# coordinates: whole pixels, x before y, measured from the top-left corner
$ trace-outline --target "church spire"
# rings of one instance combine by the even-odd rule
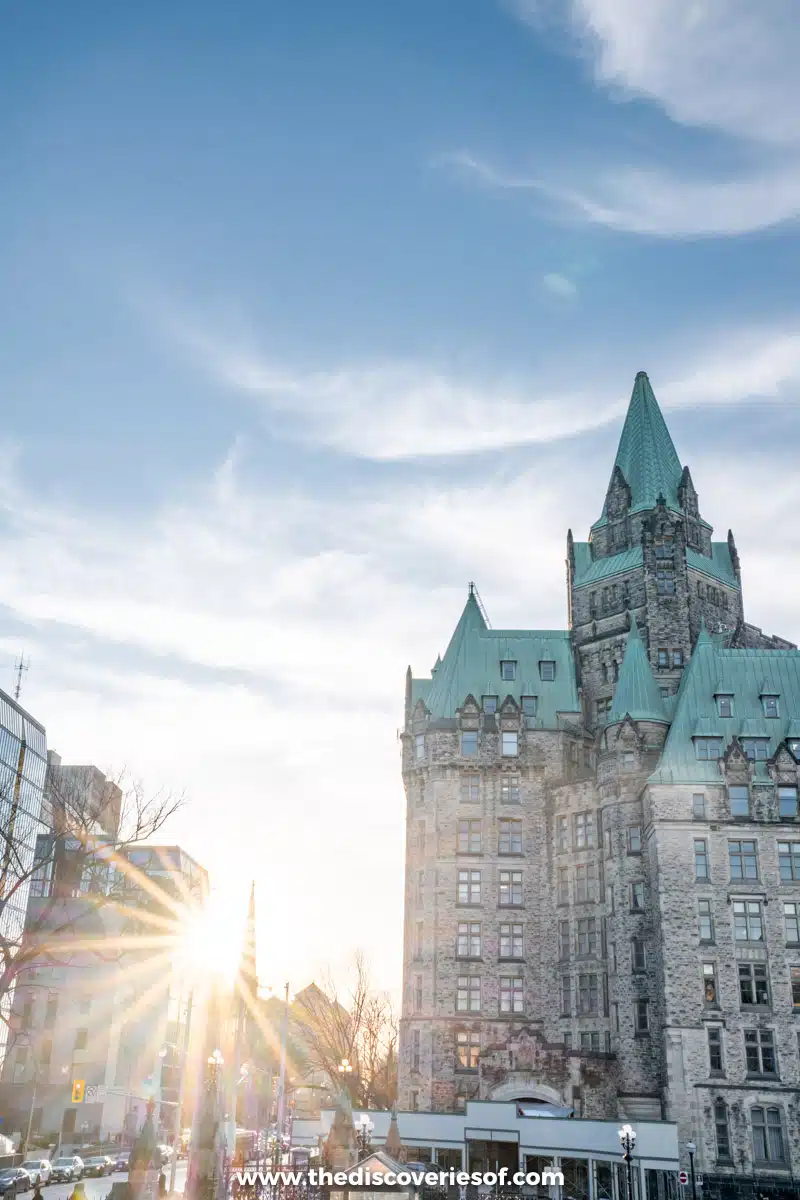
[[[632,617],[631,626],[607,725],[618,724],[628,716],[635,720],[641,720],[668,723],[661,692],[656,682],[634,617]]]
[[[682,467],[646,372],[640,370],[636,377],[612,472],[612,483],[621,475],[630,492],[630,511],[654,509],[662,496],[668,509],[680,511],[678,491],[682,475]],[[604,504],[603,516],[598,524],[604,523],[608,515]]]

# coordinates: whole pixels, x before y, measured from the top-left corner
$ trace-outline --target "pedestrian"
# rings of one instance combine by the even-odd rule
[[[43,1200],[41,1189],[40,1181],[37,1179],[33,1193],[32,1200]]]
[[[164,1196],[167,1192],[167,1183],[166,1176],[163,1171],[159,1174],[158,1185],[158,1192],[159,1196]]]

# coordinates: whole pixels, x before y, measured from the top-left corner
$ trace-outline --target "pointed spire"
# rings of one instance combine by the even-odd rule
[[[634,720],[645,720],[668,723],[660,690],[656,682],[634,617],[633,617],[610,714],[607,725],[619,723],[628,715]]]
[[[619,470],[631,491],[631,510],[653,509],[661,496],[668,509],[680,509],[677,492],[683,473],[680,461],[646,373],[640,370],[636,377],[613,468]]]
[[[460,664],[471,641],[486,634],[488,627],[478,601],[474,584],[470,582],[467,600],[461,616],[438,668],[432,678],[431,687],[426,699],[426,704],[431,711],[436,711],[443,706],[447,709],[449,716],[453,706],[463,701],[464,695],[455,696],[451,694],[452,685],[458,674]]]
[[[713,643],[705,622],[704,616],[701,615],[700,627],[695,648],[708,645],[713,645]]]
[[[392,1104],[390,1124],[384,1146],[385,1152],[397,1161],[402,1153],[402,1144],[399,1133],[396,1105]]]

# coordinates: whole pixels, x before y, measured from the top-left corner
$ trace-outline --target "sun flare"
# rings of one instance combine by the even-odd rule
[[[202,907],[188,909],[180,916],[177,937],[177,968],[186,975],[188,982],[195,986],[215,976],[227,987],[233,986],[240,965],[245,934],[246,906],[237,895],[213,890]]]

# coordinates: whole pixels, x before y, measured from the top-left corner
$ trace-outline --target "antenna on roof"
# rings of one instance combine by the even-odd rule
[[[21,691],[23,673],[29,670],[30,663],[25,663],[24,654],[21,654],[19,660],[15,661],[14,669],[16,674],[16,680],[14,692],[14,699],[18,701]]]
[[[480,595],[474,582],[470,581],[469,584],[469,595],[474,597],[488,629],[492,628],[489,618],[481,599]]]

